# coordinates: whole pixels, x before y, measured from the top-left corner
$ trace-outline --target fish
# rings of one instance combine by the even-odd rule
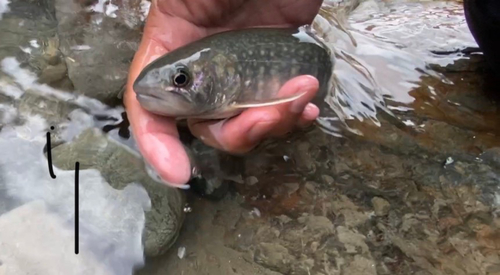
[[[202,38],[171,51],[153,61],[142,70],[132,85],[140,105],[148,111],[159,115],[181,119],[195,118],[200,119],[226,119],[237,115],[249,108],[278,105],[296,100],[306,93],[302,93],[286,97],[278,95],[279,90],[288,80],[301,75],[311,75],[319,81],[319,89],[313,102],[320,102],[330,89],[334,60],[331,50],[314,34],[308,26],[294,28],[277,28],[261,27],[224,31]]]

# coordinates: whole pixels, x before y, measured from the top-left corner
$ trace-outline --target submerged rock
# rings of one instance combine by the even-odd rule
[[[76,161],[80,162],[80,169],[97,169],[112,187],[120,190],[132,182],[140,183],[146,190],[151,200],[151,210],[146,213],[146,228],[144,238],[145,252],[146,256],[157,256],[166,252],[177,239],[185,217],[184,209],[185,201],[184,195],[180,190],[162,185],[149,177],[144,167],[143,161],[139,156],[134,154],[96,129],[87,129],[78,136],[71,142],[60,145],[52,149],[53,163],[56,167],[66,170],[73,170]]]
[[[379,197],[374,197],[371,202],[372,202],[375,214],[375,215],[380,216],[385,216],[388,214],[390,207],[390,206],[389,202]]]
[[[66,65],[59,50],[59,41],[56,29],[57,23],[54,16],[53,4],[53,0],[35,1],[22,0],[9,2],[9,12],[2,17],[0,25],[0,33],[2,38],[0,41],[0,60],[9,57],[15,57],[21,64],[23,68],[29,68],[33,73],[39,77],[39,82],[57,86],[66,89],[71,89],[71,84],[66,77],[67,70]]]
[[[129,21],[129,17],[112,15],[101,12],[91,12],[74,1],[56,0],[55,6],[58,23],[57,28],[60,41],[60,48],[68,69],[68,75],[72,82],[76,91],[87,96],[98,99],[108,104],[114,104],[121,101],[119,97],[125,85],[130,64],[141,39],[141,21]],[[122,1],[117,9],[139,9],[138,1]]]

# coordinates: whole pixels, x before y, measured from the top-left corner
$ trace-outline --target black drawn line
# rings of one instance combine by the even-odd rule
[[[75,165],[75,254],[79,254],[79,162],[76,162]]]
[[[54,173],[52,163],[51,146],[50,132],[48,132],[46,133],[47,143],[47,155],[49,172],[50,176],[54,179],[56,178],[56,175]],[[51,126],[50,129],[53,130],[55,129],[54,126]]]
[[[75,222],[74,226],[75,238],[75,254],[79,255],[79,166],[79,162],[75,162],[75,175],[74,179],[75,183],[75,191],[74,189],[75,197]],[[46,132],[47,144],[47,155],[49,171],[50,176],[54,179],[57,177],[54,173],[52,164],[51,145],[50,132]],[[53,130],[56,128],[52,125],[49,129]]]

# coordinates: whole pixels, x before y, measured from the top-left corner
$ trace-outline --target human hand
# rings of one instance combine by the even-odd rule
[[[141,43],[131,65],[124,102],[135,139],[144,158],[158,173],[161,178],[172,186],[181,187],[190,180],[191,166],[186,152],[181,144],[174,119],[152,114],[141,107],[132,88],[134,81],[147,64],[170,51],[206,36],[226,30],[258,26],[295,27],[311,23],[321,6],[322,0],[194,0],[187,1],[170,0],[152,0],[151,6]],[[296,127],[307,127],[319,116],[319,109],[309,101],[315,96],[319,86],[317,79],[311,76],[300,76],[288,81],[279,91],[280,96],[284,96],[306,92],[303,96],[292,102],[273,106],[248,109],[236,117],[221,121],[208,121],[187,120],[191,132],[206,144],[230,153],[246,153],[266,138],[282,136]]]

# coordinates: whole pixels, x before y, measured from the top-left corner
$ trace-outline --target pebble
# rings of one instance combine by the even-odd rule
[[[186,251],[186,248],[182,246],[178,248],[178,251],[177,256],[181,259],[183,259],[185,255]]]
[[[245,184],[250,186],[254,185],[260,181],[256,178],[258,177],[252,176],[249,177],[248,176],[245,180]]]
[[[388,213],[390,209],[390,203],[384,199],[379,197],[374,197],[372,200],[372,202],[374,210],[376,216],[386,216]]]
[[[448,165],[452,164],[454,161],[455,160],[451,157],[448,157],[445,162],[445,166]]]
[[[323,175],[321,176],[323,180],[326,184],[331,185],[335,182],[334,181],[333,177],[332,177],[328,175]]]
[[[255,214],[256,215],[254,216],[261,217],[261,212],[256,208],[254,208],[251,212],[250,210],[250,215],[251,215]]]

